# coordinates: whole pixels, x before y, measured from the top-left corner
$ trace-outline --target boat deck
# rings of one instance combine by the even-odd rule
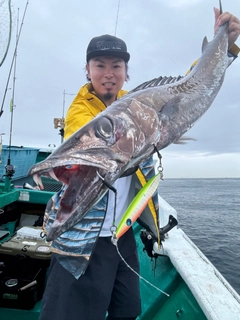
[[[160,255],[156,258],[151,259],[143,249],[143,245],[140,237],[141,227],[136,222],[133,226],[137,244],[140,263],[141,276],[140,277],[140,286],[142,302],[142,313],[137,320],[174,320],[178,319],[187,320],[221,320],[225,319],[240,320],[240,297],[195,245],[191,241],[181,229],[174,228],[169,232],[168,236],[165,240],[161,251],[156,247],[153,249]],[[53,193],[34,190],[29,190],[21,188],[11,188],[6,194],[2,187],[0,195],[0,208],[5,208],[14,204],[15,206],[13,210],[8,212],[10,219],[12,214],[18,212],[21,214],[26,213],[44,214],[45,205]],[[38,301],[32,310],[26,310],[0,307],[0,319],[9,320],[38,320],[41,307],[41,301]],[[155,288],[154,286],[167,293],[169,297]]]

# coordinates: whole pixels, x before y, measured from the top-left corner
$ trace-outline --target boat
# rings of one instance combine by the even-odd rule
[[[160,249],[154,236],[145,230],[136,222],[133,227],[138,249],[140,264],[140,285],[142,301],[142,313],[137,320],[154,320],[163,319],[172,320],[176,319],[201,320],[205,319],[218,320],[228,319],[235,320],[240,319],[240,296],[200,250],[178,226],[178,219],[176,210],[172,207],[159,195],[160,210],[159,214],[160,222],[161,240],[162,244]],[[38,190],[27,183],[27,187],[19,186],[19,182],[13,185],[13,176],[4,175],[4,181],[0,182],[0,217],[4,215],[5,219],[4,223],[0,221],[1,226],[0,231],[0,318],[4,320],[38,320],[41,308],[41,300],[47,277],[47,271],[50,260],[51,252],[45,239],[37,239],[30,231],[37,231],[41,233],[41,218],[44,214],[45,206],[55,191]],[[34,268],[41,266],[41,272],[37,269],[30,278],[26,278],[24,287],[16,273],[22,260],[16,260],[18,256],[30,258],[24,260]],[[40,219],[40,224],[36,226],[21,222],[23,216],[31,216],[35,222]],[[12,269],[12,276],[4,267],[5,259],[16,263]],[[36,254],[36,242],[42,249],[41,256]],[[39,152],[36,162],[44,159],[44,152]],[[23,229],[27,227],[27,233],[22,233]],[[31,251],[31,245],[35,250]],[[8,278],[4,278],[6,274]]]

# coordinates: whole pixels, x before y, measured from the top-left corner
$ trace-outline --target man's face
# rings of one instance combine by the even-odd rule
[[[114,101],[115,101],[118,93],[122,88],[127,76],[126,71],[126,65],[124,60],[120,58],[107,56],[101,56],[90,59],[86,67],[88,74],[88,78],[90,78],[95,92],[98,97],[108,106]]]

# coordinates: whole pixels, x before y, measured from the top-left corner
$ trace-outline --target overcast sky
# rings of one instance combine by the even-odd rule
[[[217,0],[121,0],[117,21],[118,0],[84,1],[30,0],[27,10],[18,47],[15,95],[15,106],[13,120],[12,145],[47,148],[61,143],[61,139],[53,124],[53,118],[64,116],[77,91],[86,82],[85,73],[85,54],[87,45],[92,37],[108,33],[114,35],[116,28],[116,35],[126,41],[131,56],[129,67],[130,81],[123,87],[129,90],[146,81],[161,75],[172,76],[184,75],[193,61],[201,55],[202,38],[206,35],[210,41],[213,36],[214,13],[212,8],[219,5]],[[240,58],[238,58],[227,71],[223,87],[209,110],[186,135],[198,139],[185,145],[171,145],[162,151],[165,178],[178,177],[240,177]],[[4,112],[0,120],[0,133],[4,133],[3,144],[9,144],[10,121],[9,102],[11,98],[13,85],[12,75],[4,106]],[[16,38],[16,22],[10,48],[7,58],[0,69],[0,99],[1,105],[13,55]],[[223,9],[240,17],[240,0],[227,1],[222,0]],[[16,20],[19,7],[19,28],[27,1],[21,0],[11,0]],[[236,43],[240,46],[240,38]],[[66,93],[64,103],[64,89]]]

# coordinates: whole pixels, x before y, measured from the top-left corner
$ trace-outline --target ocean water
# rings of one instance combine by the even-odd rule
[[[237,292],[240,294],[240,178],[230,179],[168,179],[164,180],[160,183],[159,192],[162,197],[173,207],[177,210],[179,226],[200,249],[212,263],[222,274]]]

